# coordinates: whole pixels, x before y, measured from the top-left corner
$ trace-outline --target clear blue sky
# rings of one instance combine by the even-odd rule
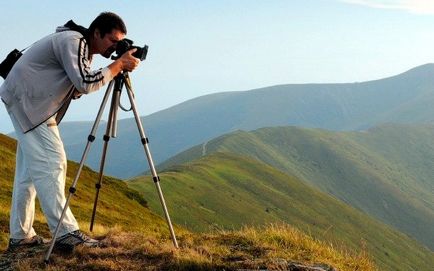
[[[13,48],[23,48],[47,34],[70,19],[86,27],[101,11],[112,11],[124,18],[128,28],[128,36],[138,45],[148,44],[150,48],[147,60],[131,75],[140,114],[146,115],[195,97],[215,92],[245,90],[279,84],[349,82],[373,80],[394,75],[423,64],[434,62],[434,2],[421,0],[382,1],[370,0],[274,0],[172,1],[43,1],[14,1],[0,1],[1,59]],[[105,88],[97,93],[88,95],[73,103],[65,120],[94,120]],[[0,104],[0,132],[7,133],[13,130],[4,106]],[[109,62],[97,56],[93,68],[104,66]],[[120,117],[133,117],[130,113]]]

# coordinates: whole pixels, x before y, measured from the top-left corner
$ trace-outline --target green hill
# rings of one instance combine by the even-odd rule
[[[42,263],[46,248],[39,248],[10,254],[6,253],[0,254],[0,270],[132,270],[221,270],[281,268],[286,269],[292,266],[304,270],[316,266],[334,267],[344,271],[357,270],[366,271],[377,270],[365,251],[357,254],[347,249],[338,250],[327,243],[319,241],[287,225],[282,224],[268,225],[261,228],[247,228],[237,231],[221,231],[204,234],[193,234],[180,227],[175,227],[181,249],[176,250],[171,242],[165,222],[147,208],[145,200],[136,192],[128,188],[124,182],[108,177],[104,182],[101,192],[94,236],[102,241],[103,247],[96,249],[78,248],[71,254],[53,253],[50,259],[54,262],[48,267]],[[10,203],[14,170],[16,142],[0,133],[0,252],[7,247]],[[78,183],[76,195],[71,202],[71,207],[83,230],[87,230],[95,192],[94,184],[98,174],[85,168]],[[46,237],[50,237],[41,212],[37,210],[34,226],[37,232]],[[77,168],[77,164],[69,162],[67,182],[69,186]]]
[[[158,216],[153,213],[147,208],[145,200],[137,193],[129,189],[125,183],[111,178],[105,178],[100,194],[95,224],[95,229],[100,230],[121,225],[134,231],[140,231],[159,232],[162,234],[169,234],[165,222]],[[9,220],[10,204],[14,175],[16,142],[0,133],[0,186],[2,187],[0,195],[0,250],[4,250],[7,246],[9,227]],[[86,230],[89,228],[90,216],[92,212],[93,202],[95,195],[95,183],[98,178],[98,174],[85,168],[80,177],[77,187],[76,195],[71,199],[71,209],[79,222],[82,229]],[[45,223],[45,219],[38,208],[35,219],[35,231],[49,237],[48,228]],[[67,189],[71,183],[78,165],[72,162],[68,162]]]
[[[389,125],[361,132],[334,132],[325,130],[290,127],[266,128],[250,132],[235,132],[215,139],[181,153],[160,166],[160,170],[170,165],[193,160],[205,154],[221,151],[225,151],[244,155],[255,158],[292,175],[328,193],[413,237],[434,250],[434,183],[432,178],[434,171],[434,126],[397,126]]]
[[[269,166],[252,159],[232,154],[216,152],[187,164],[171,167],[160,176],[168,195],[167,199],[172,203],[174,221],[195,231],[206,231],[212,228],[232,229],[246,225],[261,225],[273,222],[286,222],[320,239],[332,242],[338,247],[342,245],[357,250],[366,249],[373,257],[382,270],[429,270],[434,264],[434,257],[433,253],[405,235],[371,218],[365,214],[304,183],[297,178],[289,176]],[[151,181],[144,181],[142,176],[127,183],[133,188],[145,195],[151,208],[158,210],[158,198],[152,195],[153,185]]]

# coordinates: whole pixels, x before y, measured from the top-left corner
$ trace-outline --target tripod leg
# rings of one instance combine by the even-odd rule
[[[79,165],[76,175],[70,188],[69,189],[69,193],[68,195],[58,223],[54,232],[53,235],[50,246],[45,256],[44,260],[45,264],[49,262],[49,258],[52,252],[59,231],[67,209],[72,195],[76,192],[76,186],[83,167],[89,151],[91,144],[95,139],[95,135],[103,112],[107,102],[109,96],[113,87],[114,82],[112,80],[107,88],[107,89],[104,97],[100,107],[95,121],[92,128],[90,135],[88,136],[88,140]]]
[[[90,230],[92,233],[95,218],[96,214],[97,204],[99,196],[99,192],[102,185],[102,181],[104,176],[104,171],[106,156],[108,145],[110,138],[111,133],[112,135],[112,129],[114,129],[114,123],[116,122],[117,114],[116,110],[118,106],[120,93],[116,88],[113,94],[111,105],[109,113],[108,124],[107,122],[106,132],[103,138],[104,142],[102,155],[100,163],[99,176],[99,181],[95,185],[96,189],[96,193],[94,203],[91,220],[90,225]]]
[[[138,113],[136,107],[135,101],[132,90],[131,91],[131,86],[128,75],[126,75],[125,80],[127,92],[131,105],[139,132],[141,137],[141,141],[145,151],[149,165],[153,178],[159,197],[171,235],[173,243],[176,248],[179,248],[173,227],[171,221],[167,208],[162,191],[160,185],[160,179],[156,171],[151,154],[149,148],[148,144],[149,142],[145,135],[143,127]]]
[[[97,204],[98,201],[100,188],[102,187],[103,174],[105,163],[106,155],[108,144],[110,138],[106,133],[103,138],[104,142],[102,155],[100,165],[99,175],[98,179],[98,183],[95,184],[96,192],[94,203],[91,220],[90,225],[90,229],[91,233],[93,231],[93,227],[96,214]]]

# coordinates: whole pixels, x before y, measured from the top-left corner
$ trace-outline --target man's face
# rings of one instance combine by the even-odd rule
[[[115,51],[117,42],[121,40],[125,37],[125,34],[120,31],[116,29],[113,29],[112,32],[105,34],[103,38],[101,38],[101,36],[98,30],[99,29],[97,29],[94,34],[94,38],[93,45],[94,53],[99,54],[106,58],[109,58],[111,54]]]

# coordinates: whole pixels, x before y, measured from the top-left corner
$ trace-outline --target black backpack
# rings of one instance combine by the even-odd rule
[[[12,68],[13,66],[22,55],[24,53],[22,53],[25,49],[21,51],[15,49],[9,53],[4,61],[0,63],[0,76],[4,78],[5,79]]]
[[[20,51],[17,49],[12,50],[7,56],[5,60],[0,63],[0,76],[4,78],[5,79],[10,71],[14,65],[23,54],[24,50],[26,50],[28,47]],[[85,37],[87,37],[88,30],[85,27],[78,25],[71,20],[64,25],[64,26],[74,31],[76,31],[80,33]]]

